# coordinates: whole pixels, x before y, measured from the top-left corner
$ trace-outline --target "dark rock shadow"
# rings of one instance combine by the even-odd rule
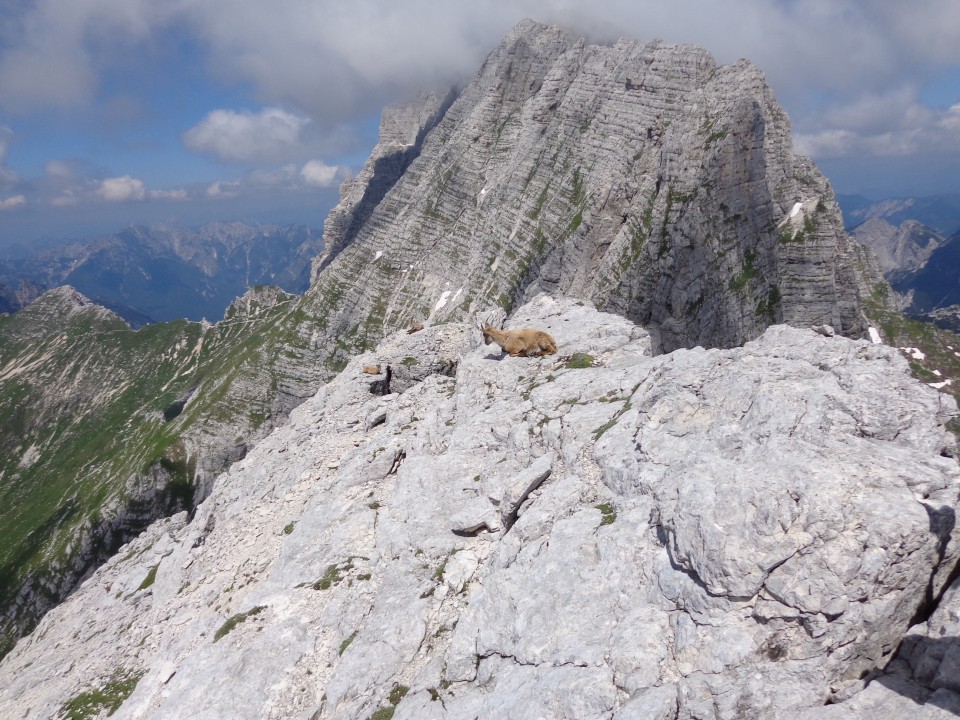
[[[905,637],[895,659],[887,669],[892,671],[879,677],[873,681],[896,693],[908,698],[920,706],[932,705],[960,718],[960,637],[931,638],[923,635],[912,634]]]
[[[874,681],[920,705],[934,705],[960,718],[960,637],[954,636],[935,637],[914,633],[904,637],[894,657],[883,674]],[[911,627],[927,623],[940,605],[946,591],[960,579],[960,564],[954,564],[941,584],[939,591],[935,591],[938,573],[932,573],[924,598],[911,622]],[[942,571],[947,549],[956,525],[956,513],[952,507],[945,505],[936,508],[923,504],[928,514],[930,532],[938,538],[938,567]]]
[[[352,244],[363,227],[379,204],[396,184],[410,165],[420,154],[427,136],[443,119],[447,112],[459,95],[459,89],[451,88],[436,111],[419,131],[413,144],[401,150],[379,157],[374,163],[373,176],[368,183],[360,200],[351,212],[341,241],[337,247],[326,248],[326,255],[315,272],[319,273],[331,263],[341,252]]]

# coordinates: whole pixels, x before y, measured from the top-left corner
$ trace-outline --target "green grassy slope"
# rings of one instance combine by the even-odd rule
[[[881,335],[886,344],[900,348],[909,362],[914,377],[935,386],[942,392],[952,394],[960,404],[960,335],[927,322],[912,319],[891,308],[888,298],[890,289],[886,282],[877,282],[864,304],[864,310]]]
[[[290,382],[283,369],[307,362],[290,327],[295,318],[293,297],[275,293],[231,308],[225,321],[213,326],[183,321],[152,325],[133,332],[119,318],[65,290],[56,290],[15,315],[0,318],[0,417],[6,418],[0,429],[0,656],[89,569],[156,517],[191,508],[199,476],[213,477],[258,432],[265,432],[283,408],[276,405],[283,386]]]

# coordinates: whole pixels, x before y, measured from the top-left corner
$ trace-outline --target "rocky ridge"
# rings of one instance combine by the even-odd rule
[[[381,182],[351,183],[325,225],[326,254],[302,308],[322,321],[321,330],[341,344],[341,358],[374,344],[382,334],[413,320],[446,321],[463,318],[496,302],[507,310],[540,292],[584,298],[650,328],[658,350],[698,345],[731,347],[757,335],[772,322],[827,323],[854,337],[866,329],[859,308],[857,252],[843,231],[840,212],[828,183],[807,160],[792,155],[789,122],[756,68],[746,61],[721,67],[700,47],[622,40],[612,46],[590,45],[558,28],[526,21],[513,30],[452,102],[431,96],[386,118],[384,137],[360,177]]]
[[[869,247],[876,253],[881,269],[888,278],[915,272],[923,267],[937,248],[943,245],[946,239],[943,235],[914,220],[908,220],[897,226],[879,218],[870,218],[851,232],[852,238]]]
[[[698,344],[727,347],[757,336],[771,323],[829,324],[845,335],[865,330],[858,299],[870,281],[855,247],[843,234],[831,189],[811,164],[792,154],[788,121],[756,68],[746,62],[719,67],[703,49],[662,43],[621,41],[610,47],[591,45],[559,29],[527,21],[518,26],[489,57],[473,81],[460,91],[428,96],[384,113],[378,148],[357,179],[347,184],[325,227],[326,252],[314,265],[314,283],[302,299],[278,299],[262,289],[235,304],[221,324],[183,328],[191,340],[165,348],[170,375],[156,376],[139,334],[117,332],[121,360],[140,356],[140,394],[114,407],[115,392],[99,392],[103,377],[128,377],[126,370],[114,372],[79,326],[66,333],[79,358],[97,355],[97,362],[76,362],[54,347],[26,371],[21,358],[4,355],[3,362],[17,368],[17,382],[0,385],[0,399],[22,408],[47,407],[68,365],[74,387],[95,389],[62,418],[94,433],[80,438],[88,448],[129,443],[134,464],[123,464],[97,492],[113,498],[168,486],[172,475],[159,472],[165,463],[202,499],[209,479],[344,367],[350,358],[414,319],[432,325],[468,319],[496,304],[504,313],[538,293],[579,297],[647,325],[654,352]],[[31,544],[52,529],[68,536],[69,496],[31,498],[47,505]],[[17,467],[35,445],[32,434],[51,429],[34,418],[11,440],[10,463]],[[89,397],[119,431],[113,441],[81,410]],[[1,478],[14,496],[22,470],[12,466]],[[0,321],[0,333],[25,327],[20,313]],[[108,464],[69,464],[72,472],[107,471]],[[76,580],[91,566],[78,556]],[[176,334],[180,327],[160,326],[151,333]],[[53,601],[58,599],[71,585],[58,581]],[[204,353],[191,354],[202,335]]]
[[[682,349],[652,358],[649,334],[621,317],[598,312],[581,302],[540,297],[511,316],[507,326],[533,324],[550,330],[561,347],[557,358],[509,358],[482,344],[474,325],[454,323],[388,337],[378,349],[358,357],[218,481],[191,521],[185,512],[159,522],[113,557],[0,663],[0,716],[57,718],[82,705],[99,718],[115,700],[114,718],[362,718],[393,708],[393,718],[844,718],[947,718],[960,712],[956,674],[958,610],[954,570],[960,549],[954,520],[960,487],[954,441],[943,424],[957,413],[953,400],[911,379],[906,363],[894,348],[778,325],[739,349]],[[375,396],[362,366],[375,362],[407,370],[405,392]]]
[[[0,490],[0,656],[96,566],[155,519],[192,507],[205,497],[214,478],[303,398],[291,398],[299,372],[281,375],[269,346],[277,319],[295,298],[271,287],[252,291],[228,308],[226,319],[217,325],[183,322],[150,325],[134,332],[118,317],[67,286],[49,292],[17,314],[0,320]]]

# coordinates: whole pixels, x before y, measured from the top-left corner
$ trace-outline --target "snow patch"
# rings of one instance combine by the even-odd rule
[[[920,349],[911,347],[902,347],[901,350],[909,355],[912,359],[917,360],[923,360],[927,357]]]
[[[375,255],[372,261],[373,262],[377,261],[383,255],[383,251],[378,250]]]
[[[868,327],[868,330],[871,341],[875,344],[881,344],[882,340],[880,335],[877,329],[873,327]]]
[[[803,207],[803,203],[798,201],[794,205],[790,212],[789,217],[792,218],[799,214]]]
[[[952,384],[952,379],[947,379],[938,383],[926,383],[931,387],[935,389],[942,389],[942,388]]]
[[[435,312],[438,311],[446,305],[449,297],[451,295],[451,291],[445,290],[441,295],[434,309]]]
[[[23,455],[18,465],[19,468],[27,468],[34,464],[40,458],[40,448],[38,448],[36,444],[32,444]]]

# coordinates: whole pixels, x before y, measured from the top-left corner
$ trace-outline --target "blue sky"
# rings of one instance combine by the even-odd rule
[[[229,219],[320,224],[337,197],[337,185],[360,166],[375,141],[380,108],[426,89],[464,81],[510,28],[524,17],[560,24],[600,41],[624,37],[694,43],[708,49],[723,64],[746,56],[760,67],[792,120],[796,150],[813,158],[841,193],[883,197],[960,192],[960,7],[955,0],[730,0],[722,4],[711,0],[595,0],[589,4],[564,0],[404,0],[81,0],[7,0],[0,11],[0,246],[113,231],[130,224],[169,221],[191,224]]]

